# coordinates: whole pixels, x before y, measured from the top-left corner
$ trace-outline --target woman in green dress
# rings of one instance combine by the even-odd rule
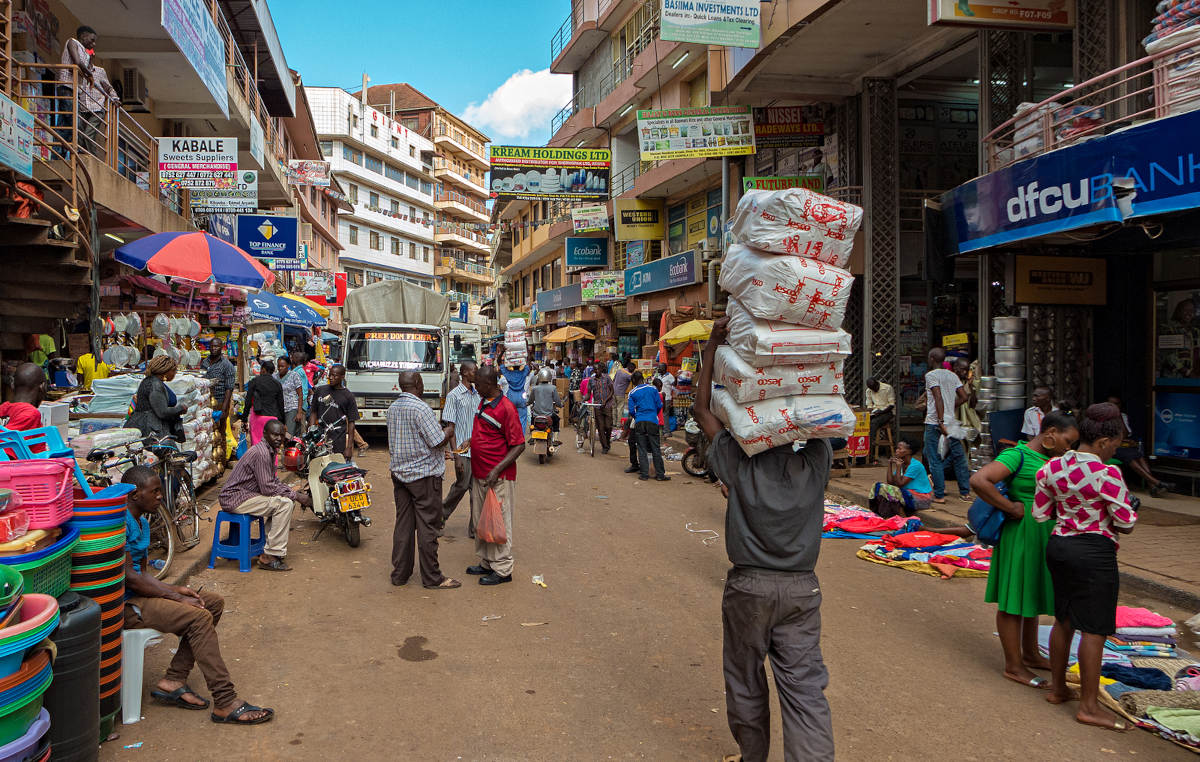
[[[1049,688],[1049,681],[1032,673],[1030,668],[1049,669],[1049,662],[1038,651],[1038,616],[1054,614],[1053,589],[1045,558],[1045,548],[1053,528],[1034,520],[1030,510],[1035,492],[1037,471],[1049,460],[1065,453],[1079,437],[1075,419],[1064,413],[1055,411],[1044,415],[1040,434],[1032,440],[1007,449],[971,477],[971,487],[979,497],[1009,515],[993,553],[984,600],[998,604],[996,623],[1004,655],[1004,676],[1030,687]],[[996,485],[1007,480],[1007,496],[1001,494]]]

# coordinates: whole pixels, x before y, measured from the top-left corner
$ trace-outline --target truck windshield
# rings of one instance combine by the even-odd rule
[[[414,330],[372,330],[350,329],[347,339],[346,369],[350,371],[388,371],[411,370],[427,372],[440,372],[443,368],[441,337],[437,332]]]
[[[477,354],[475,345],[464,341],[458,349],[451,348],[451,359],[454,364],[458,364],[465,360],[478,361]]]

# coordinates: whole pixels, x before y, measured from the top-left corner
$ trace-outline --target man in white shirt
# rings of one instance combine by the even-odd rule
[[[870,414],[870,438],[873,443],[876,439],[877,431],[891,424],[895,416],[895,395],[894,388],[890,385],[879,381],[873,376],[866,380],[865,384],[866,388],[865,401]]]
[[[671,374],[667,365],[663,363],[657,367],[654,377],[660,380],[663,386],[662,390],[665,410],[664,413],[664,421],[669,422],[662,427],[662,437],[670,437],[669,419],[673,395],[673,390],[676,380],[673,374]]]
[[[935,346],[928,354],[929,371],[925,374],[926,400],[924,451],[927,466],[931,474],[934,490],[933,503],[945,503],[945,483],[944,474],[946,461],[953,465],[961,501],[970,502],[969,472],[963,441],[947,436],[949,448],[945,459],[941,457],[938,447],[940,438],[948,432],[947,426],[954,422],[957,406],[966,399],[966,390],[958,376],[953,371],[944,368],[945,350]]]
[[[1045,414],[1058,409],[1052,402],[1052,390],[1045,386],[1041,386],[1034,389],[1032,397],[1032,406],[1025,411],[1021,433],[1024,439],[1031,440],[1040,434],[1041,424]]]

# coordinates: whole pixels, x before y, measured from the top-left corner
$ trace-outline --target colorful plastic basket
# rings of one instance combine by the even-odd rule
[[[5,564],[20,572],[24,580],[25,593],[39,593],[56,597],[70,588],[71,554],[78,542],[79,534],[78,529],[68,528],[60,539],[46,549],[32,553],[4,558]]]
[[[60,459],[24,460],[0,462],[0,488],[10,489],[20,495],[23,509],[29,514],[29,529],[46,529],[58,527],[71,518],[74,501],[71,487],[74,479],[74,460],[67,458]]]

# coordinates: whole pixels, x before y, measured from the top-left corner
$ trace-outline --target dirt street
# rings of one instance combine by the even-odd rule
[[[296,521],[288,550],[292,573],[240,572],[228,560],[190,580],[227,597],[226,613],[218,631],[239,694],[278,710],[276,720],[262,727],[230,728],[211,724],[207,714],[143,703],[145,719],[103,746],[102,759],[477,760],[716,760],[737,750],[726,725],[721,664],[720,599],[727,563],[722,539],[705,544],[709,528],[723,534],[723,502],[717,489],[680,473],[678,463],[667,462],[671,483],[643,482],[621,472],[627,463],[623,444],[594,460],[566,447],[544,466],[527,454],[519,463],[513,583],[486,589],[462,572],[476,559],[466,533],[467,505],[451,519],[441,549],[442,568],[465,583],[458,591],[425,591],[416,573],[406,588],[393,588],[387,579],[394,511],[383,443],[377,440],[362,462],[373,471],[375,526],[364,530],[362,546],[353,550],[332,530],[314,542],[311,513]],[[993,608],[983,603],[983,579],[943,581],[858,560],[855,540],[825,540],[819,568],[824,597],[823,649],[831,674],[829,690],[839,759],[956,759],[1001,760],[1189,759],[1188,753],[1140,730],[1121,735],[1076,724],[1071,706],[1051,707],[1039,692],[1003,679]],[[147,652],[147,686],[161,674],[175,645],[172,637]],[[772,759],[783,759],[776,707]],[[208,697],[199,669],[190,684]],[[535,573],[545,576],[546,589],[530,583]]]

